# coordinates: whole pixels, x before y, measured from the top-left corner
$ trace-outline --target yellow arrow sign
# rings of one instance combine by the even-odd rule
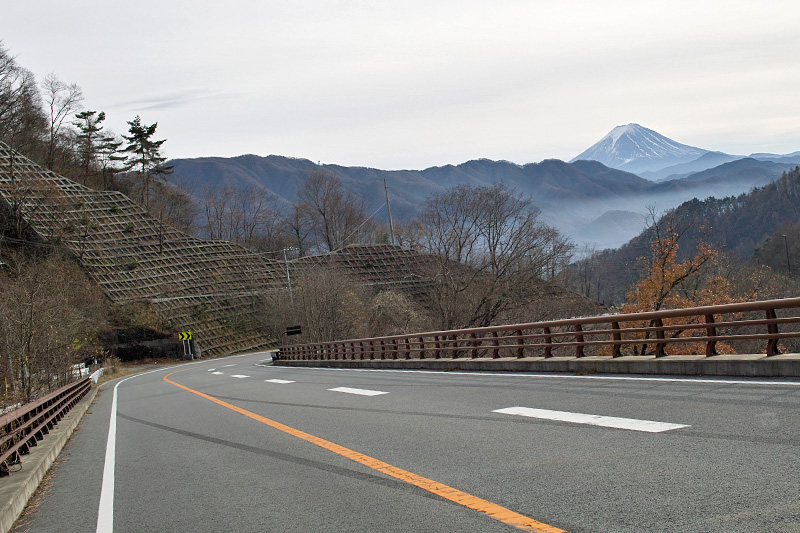
[[[190,332],[181,332],[178,334],[179,340],[184,341],[188,341],[192,339],[192,333]]]

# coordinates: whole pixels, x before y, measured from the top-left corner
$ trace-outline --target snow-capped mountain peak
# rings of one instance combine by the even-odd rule
[[[677,142],[638,124],[632,123],[625,125],[617,126],[594,145],[576,157],[571,162],[578,160],[596,160],[609,167],[631,172],[656,171],[665,167],[694,160],[705,154],[707,150],[686,145]]]

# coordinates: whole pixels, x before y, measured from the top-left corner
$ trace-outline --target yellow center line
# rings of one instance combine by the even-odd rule
[[[567,533],[566,531],[543,523],[496,504],[435,481],[396,467],[379,460],[275,421],[175,382],[167,378],[182,370],[167,374],[163,378],[166,382],[211,401],[219,405],[288,434],[301,439],[356,462],[471,509],[481,512],[492,518],[525,531],[540,533]]]

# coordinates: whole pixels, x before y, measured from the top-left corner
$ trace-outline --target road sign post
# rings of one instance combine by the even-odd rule
[[[194,361],[194,354],[191,347],[192,333],[190,332],[180,332],[178,335],[179,340],[181,340],[183,345],[184,353],[184,360],[187,355]]]

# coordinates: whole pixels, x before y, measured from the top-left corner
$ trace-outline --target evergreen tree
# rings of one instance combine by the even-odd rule
[[[128,122],[130,135],[122,137],[129,143],[122,151],[127,153],[124,170],[133,170],[141,182],[142,190],[142,204],[147,210],[149,206],[149,192],[154,180],[165,182],[168,175],[172,173],[172,166],[164,165],[166,158],[161,155],[160,148],[167,139],[157,140],[152,139],[157,127],[157,123],[148,126],[143,124],[138,114],[133,121]]]
[[[79,131],[76,140],[76,151],[79,161],[81,176],[89,182],[90,177],[95,177],[91,186],[98,186],[97,180],[102,183],[102,189],[110,189],[110,177],[120,171],[116,163],[127,159],[123,156],[117,155],[123,142],[115,139],[114,135],[106,133],[101,124],[106,118],[105,112],[86,111],[74,115],[78,120],[72,123]]]
[[[74,121],[73,125],[77,127],[79,132],[76,138],[76,149],[79,161],[82,176],[87,177],[91,174],[93,165],[96,161],[98,147],[103,128],[100,124],[105,120],[105,113],[86,110],[75,115],[78,120]]]

